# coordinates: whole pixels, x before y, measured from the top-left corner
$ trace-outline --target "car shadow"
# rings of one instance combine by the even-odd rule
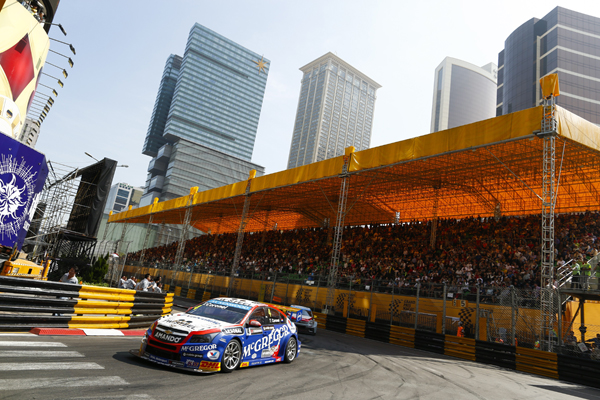
[[[184,374],[196,376],[202,376],[207,377],[214,374],[212,373],[200,373],[166,366],[160,365],[144,359],[135,356],[128,352],[118,352],[113,355],[113,359],[120,362],[130,365],[152,370],[160,371],[164,371],[170,373]]]

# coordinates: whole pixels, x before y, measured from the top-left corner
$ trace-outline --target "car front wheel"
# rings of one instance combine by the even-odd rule
[[[231,372],[237,368],[240,364],[242,352],[240,343],[234,339],[229,342],[224,350],[221,365],[221,370],[227,373]]]
[[[296,358],[297,352],[297,342],[295,338],[296,337],[291,337],[288,341],[285,352],[284,362],[289,363],[290,363]]]

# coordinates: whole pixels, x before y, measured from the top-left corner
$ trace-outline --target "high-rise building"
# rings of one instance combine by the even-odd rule
[[[493,62],[480,67],[455,58],[446,57],[436,69],[432,107],[431,132],[448,129],[495,117],[496,96],[497,66]]]
[[[287,168],[292,168],[342,155],[346,147],[353,146],[360,151],[370,147],[376,92],[382,86],[330,52],[300,68],[303,74],[299,99]]]
[[[262,56],[198,24],[191,28],[183,58],[172,54],[167,60],[142,153],[153,157],[149,164],[145,192],[140,204],[147,205],[156,197],[163,201],[189,194],[190,187],[197,186],[202,191],[247,179],[250,170],[255,169],[258,177],[264,174],[264,168],[251,162],[270,62]]]
[[[119,184],[112,185],[107,198],[106,204],[104,209],[104,213],[107,214],[111,211],[117,213],[127,209],[130,205],[134,207],[138,207],[142,193],[142,188],[137,188],[125,183],[117,183]]]
[[[539,105],[541,101],[539,78],[552,73],[557,73],[559,77],[560,93],[556,100],[558,105],[596,124],[600,124],[600,18],[587,15],[556,6],[542,19],[532,18],[511,33],[505,42],[505,46],[498,56],[498,74],[496,115],[503,115]]]
[[[40,126],[32,119],[26,118],[25,122],[21,131],[17,138],[20,142],[28,145],[33,148],[36,145],[39,135]]]

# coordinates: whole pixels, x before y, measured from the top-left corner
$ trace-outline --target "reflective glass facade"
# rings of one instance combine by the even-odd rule
[[[143,154],[155,157],[159,148],[168,142],[163,135],[177,80],[181,66],[182,58],[176,55],[170,55],[166,63],[162,78],[160,83],[159,90],[150,122],[142,152]]]
[[[247,179],[250,169],[257,169],[257,176],[264,174],[264,168],[250,162],[252,155],[270,65],[270,61],[199,24],[195,24],[191,29],[183,58],[172,54],[167,61],[145,143],[143,153],[153,157],[149,164],[144,195],[140,201],[141,206],[150,204],[155,196],[162,201],[189,194],[190,187],[198,186],[200,191],[222,186]]]
[[[367,149],[370,145],[376,92],[381,86],[333,54],[328,53],[300,69],[303,75],[298,106],[288,161],[288,169],[343,155],[345,147],[354,146],[357,151]]]
[[[436,69],[433,98],[431,132],[448,129],[495,117],[497,67],[493,62],[481,67],[476,66],[462,60],[446,57]]]
[[[557,7],[540,20],[535,18],[525,23],[511,34],[505,43],[505,48],[499,55],[500,74],[503,79],[498,81],[497,102],[497,115],[514,112],[540,104],[541,100],[539,78],[552,73],[558,73],[561,94],[557,99],[557,104],[578,115],[596,124],[600,124],[600,18]]]
[[[270,64],[269,60],[196,23],[190,32],[164,132],[165,137],[173,141],[180,137],[188,140],[247,161],[251,160]],[[265,64],[261,71],[256,64],[262,60]]]

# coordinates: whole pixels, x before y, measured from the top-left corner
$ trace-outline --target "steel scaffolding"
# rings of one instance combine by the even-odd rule
[[[348,194],[348,188],[349,184],[348,179],[348,165],[350,158],[348,154],[344,159],[344,163],[342,172],[340,175],[341,181],[337,212],[336,223],[334,230],[334,237],[329,275],[327,284],[328,288],[324,313],[330,313],[334,312],[335,290],[337,279],[339,262],[339,258],[341,250],[343,230],[345,225],[344,224]]]
[[[556,198],[555,153],[555,138],[557,134],[557,123],[555,115],[555,97],[551,95],[543,101],[543,117],[541,125],[541,131],[539,135],[543,141],[543,161],[542,221],[541,266],[541,297],[540,308],[542,323],[540,337],[540,343],[544,350],[552,351],[556,315],[559,311],[557,307],[554,284],[554,258],[555,254],[554,243],[554,210]]]

